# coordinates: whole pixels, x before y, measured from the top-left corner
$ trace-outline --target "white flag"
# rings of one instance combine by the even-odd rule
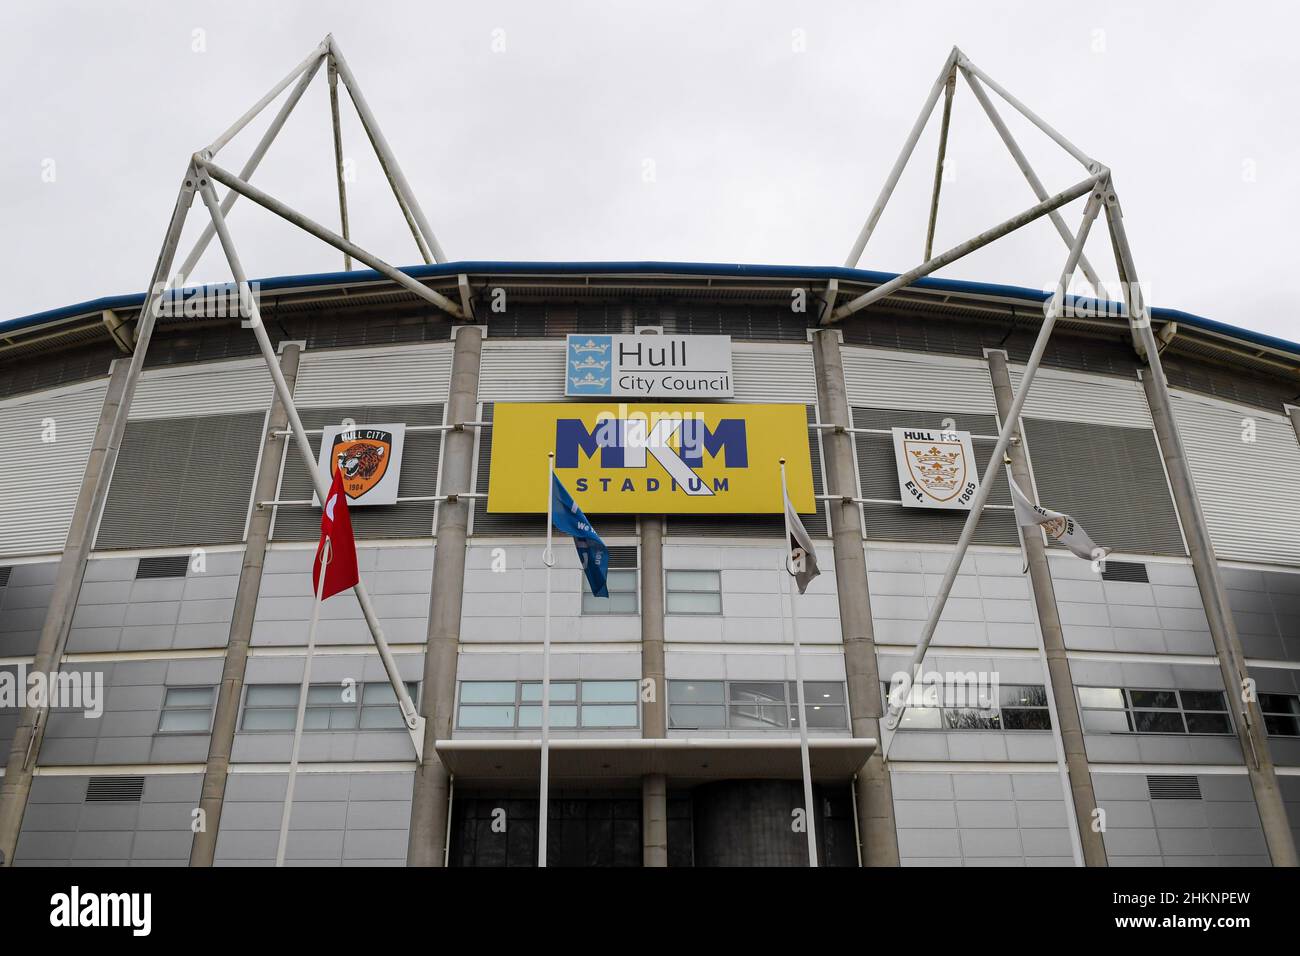
[[[1076,556],[1090,560],[1102,559],[1114,549],[1102,548],[1096,545],[1075,519],[1068,515],[1055,512],[1032,503],[1019,488],[1015,481],[1008,478],[1014,505],[1017,523],[1025,527],[1042,527],[1048,536],[1060,542]]]
[[[789,554],[787,569],[795,579],[800,593],[804,594],[811,580],[820,574],[815,547],[798,514],[783,487],[787,536],[787,547]]]

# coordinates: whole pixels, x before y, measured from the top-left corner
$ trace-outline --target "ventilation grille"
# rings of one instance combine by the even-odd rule
[[[8,566],[0,567],[0,587],[4,587],[8,584],[12,568]]]
[[[189,555],[142,558],[139,561],[135,577],[139,579],[185,577],[187,572],[189,560]]]
[[[90,778],[84,802],[141,802],[144,783],[144,776],[101,776]]]
[[[608,549],[610,554],[609,569],[637,569],[637,546],[614,546]]]
[[[1149,583],[1146,565],[1141,563],[1114,561],[1103,561],[1102,574],[1103,580],[1113,581]]]
[[[1154,800],[1202,800],[1198,777],[1194,775],[1147,775],[1148,790],[1150,798]]]

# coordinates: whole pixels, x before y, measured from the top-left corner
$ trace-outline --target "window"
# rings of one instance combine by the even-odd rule
[[[285,684],[268,684],[264,685],[249,685],[246,690],[241,729],[247,731],[293,731],[296,721],[298,698],[300,689],[299,685]]]
[[[607,582],[609,598],[601,598],[593,595],[585,574],[581,575],[583,591],[582,600],[582,613],[586,615],[607,614],[634,614],[638,613],[637,592],[637,570],[620,569],[608,571]]]
[[[158,733],[209,733],[212,709],[216,688],[209,686],[199,687],[171,687],[166,690],[158,728]]]
[[[961,730],[1016,730],[1043,731],[1052,729],[1045,685],[1009,685],[977,684],[972,686],[952,684],[941,686],[921,683],[913,686],[900,724],[900,728],[954,731]],[[888,703],[889,685],[883,684],[884,703]]]
[[[549,725],[554,728],[636,728],[639,724],[638,682],[634,680],[550,681]],[[541,729],[542,686],[540,681],[467,681],[461,682],[457,726],[464,729]]]
[[[1284,694],[1260,694],[1258,700],[1263,715],[1267,734],[1274,736],[1300,736],[1300,696]]]
[[[665,577],[666,594],[665,614],[694,614],[717,615],[722,613],[720,571],[684,570],[668,570]]]
[[[1093,733],[1182,734],[1228,734],[1232,732],[1223,692],[1210,690],[1143,689],[1081,687],[1077,689],[1084,731]]]
[[[716,729],[781,730],[798,729],[797,687],[793,681],[715,681],[669,680],[669,725],[671,729]],[[805,703],[809,717],[808,727],[818,729],[845,729],[848,725],[845,686],[838,682],[804,681]]]
[[[310,731],[345,730],[401,729],[405,726],[392,686],[387,682],[374,682],[357,685],[346,685],[342,683],[314,684],[309,688],[303,728]],[[407,681],[406,687],[414,702],[417,698],[419,684]]]

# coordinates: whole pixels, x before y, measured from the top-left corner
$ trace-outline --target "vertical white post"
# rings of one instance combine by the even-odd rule
[[[539,845],[538,866],[547,867],[549,765],[549,724],[552,570],[554,563],[553,544],[554,456],[553,452],[548,455],[546,546],[543,555],[543,561],[546,567],[544,624],[541,731],[539,818],[538,831]]]
[[[794,568],[790,565],[792,536],[789,521],[788,493],[786,487],[785,458],[780,460],[782,494],[782,508],[785,537],[783,545],[783,569],[787,575],[790,606],[790,616],[798,714],[797,719],[800,737],[800,755],[805,807],[805,823],[810,867],[818,867],[818,858],[815,825],[815,808],[812,784],[808,733],[806,724],[807,714],[801,659],[801,652],[795,603],[795,585]]]
[[[306,704],[310,689],[315,637],[326,578],[326,568],[330,558],[330,541],[326,538],[322,552],[321,567],[310,620],[302,686],[297,708],[288,779],[277,848],[276,867],[284,866],[302,734],[304,729]]]

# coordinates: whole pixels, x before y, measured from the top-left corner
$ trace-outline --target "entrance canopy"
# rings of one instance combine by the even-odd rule
[[[801,775],[799,738],[678,738],[659,739],[611,738],[553,739],[549,742],[551,779],[558,780],[605,780],[661,774],[678,779],[799,779]],[[460,738],[436,741],[436,751],[443,762],[458,779],[499,781],[517,779],[536,781],[540,767],[540,740]],[[812,777],[821,781],[844,781],[854,776],[877,748],[877,740],[869,738],[814,738],[809,741]]]

